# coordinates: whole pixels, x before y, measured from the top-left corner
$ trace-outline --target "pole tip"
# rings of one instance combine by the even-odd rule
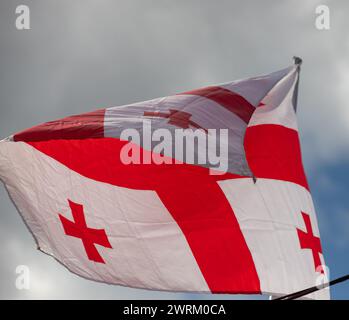
[[[302,63],[302,59],[299,57],[295,56],[293,57],[294,63],[294,64],[300,66]]]

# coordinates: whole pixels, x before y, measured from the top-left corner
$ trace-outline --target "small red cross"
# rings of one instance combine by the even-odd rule
[[[75,203],[68,199],[69,205],[71,209],[74,220],[74,222],[70,221],[60,214],[59,213],[59,217],[63,226],[66,235],[82,239],[82,241],[87,255],[90,260],[100,263],[105,263],[103,259],[97,250],[94,244],[97,244],[108,248],[112,248],[104,229],[96,229],[88,228],[86,224],[83,208],[83,205]]]
[[[190,128],[190,126],[199,129],[203,129],[206,133],[208,129],[205,129],[200,126],[196,123],[190,119],[192,115],[192,114],[178,110],[173,109],[169,109],[169,113],[157,111],[153,112],[149,111],[144,111],[144,116],[149,116],[167,118],[169,119],[168,123],[181,128],[186,129]]]
[[[322,267],[321,266],[320,253],[322,253],[321,243],[320,242],[320,238],[315,236],[314,235],[312,229],[311,221],[309,215],[301,211],[306,228],[306,232],[303,231],[297,228],[297,231],[301,248],[304,249],[310,249],[312,252],[314,262],[315,270],[319,270],[318,267],[321,267],[320,272],[323,273],[324,271]]]

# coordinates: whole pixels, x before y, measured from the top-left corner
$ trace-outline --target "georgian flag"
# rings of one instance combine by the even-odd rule
[[[315,211],[302,163],[294,103],[300,66],[295,65],[271,74],[190,91],[175,95],[123,106],[113,107],[46,123],[18,133],[0,142],[0,177],[34,237],[39,250],[54,257],[72,272],[91,280],[139,288],[184,292],[225,293],[285,295],[313,286],[324,271],[324,261]],[[151,123],[151,133],[160,128],[173,132],[178,128],[187,129],[189,136],[197,129],[205,133],[207,129],[228,129],[228,143],[227,172],[212,175],[207,165],[177,161],[172,163],[124,164],[120,157],[121,150],[129,142],[120,138],[124,129],[132,128],[139,132],[141,139],[145,136],[144,119]],[[152,145],[135,144],[142,157],[177,158],[173,145],[157,155]],[[325,288],[306,297],[319,299],[329,299],[329,291]]]

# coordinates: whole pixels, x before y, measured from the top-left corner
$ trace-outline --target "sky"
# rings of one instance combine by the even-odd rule
[[[344,0],[321,1],[315,0],[254,1],[196,0],[73,0],[1,0],[0,5],[0,137],[4,138],[16,132],[40,123],[109,106],[126,104],[181,92],[204,86],[269,73],[292,64],[292,56],[297,55],[303,59],[298,100],[298,119],[304,164],[317,212],[323,250],[332,279],[349,273],[349,202],[347,182],[349,178],[349,115],[348,96],[349,76],[349,2]],[[164,299],[232,299],[261,298],[256,296],[215,295],[168,293],[127,288],[97,283],[83,279],[69,272],[52,258],[36,250],[34,241],[7,195],[5,189],[0,186],[0,299]],[[15,8],[21,4],[29,5],[31,24],[31,30],[17,30],[15,26]],[[320,4],[327,4],[330,10],[330,30],[318,30],[315,26],[315,8]],[[20,264],[30,268],[31,290],[16,290],[16,268]],[[335,286],[331,291],[332,299],[349,299],[349,287],[348,283]]]

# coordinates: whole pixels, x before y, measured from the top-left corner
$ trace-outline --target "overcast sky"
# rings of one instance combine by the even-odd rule
[[[349,202],[347,182],[349,178],[349,33],[349,2],[344,0],[323,1],[313,0],[236,1],[214,0],[58,0],[0,0],[0,137],[3,138],[22,129],[47,121],[108,106],[125,104],[180,92],[207,85],[271,72],[290,65],[293,54],[303,58],[298,105],[298,115],[304,162],[316,206],[325,256],[332,278],[349,273]],[[32,238],[1,185],[0,190],[0,298],[99,298],[103,299],[205,298],[218,297],[210,295],[191,295],[162,293],[105,285],[82,279],[70,273],[53,259],[37,251]],[[18,31],[15,27],[15,7],[21,4],[29,5],[31,15],[31,30]],[[331,29],[320,31],[315,28],[315,7],[320,4],[328,4],[331,14]],[[15,269],[17,265],[28,265],[31,272],[31,291],[17,290],[14,284],[16,278]],[[342,284],[332,289],[332,298],[349,298],[349,284]],[[234,298],[226,295],[217,298]]]

